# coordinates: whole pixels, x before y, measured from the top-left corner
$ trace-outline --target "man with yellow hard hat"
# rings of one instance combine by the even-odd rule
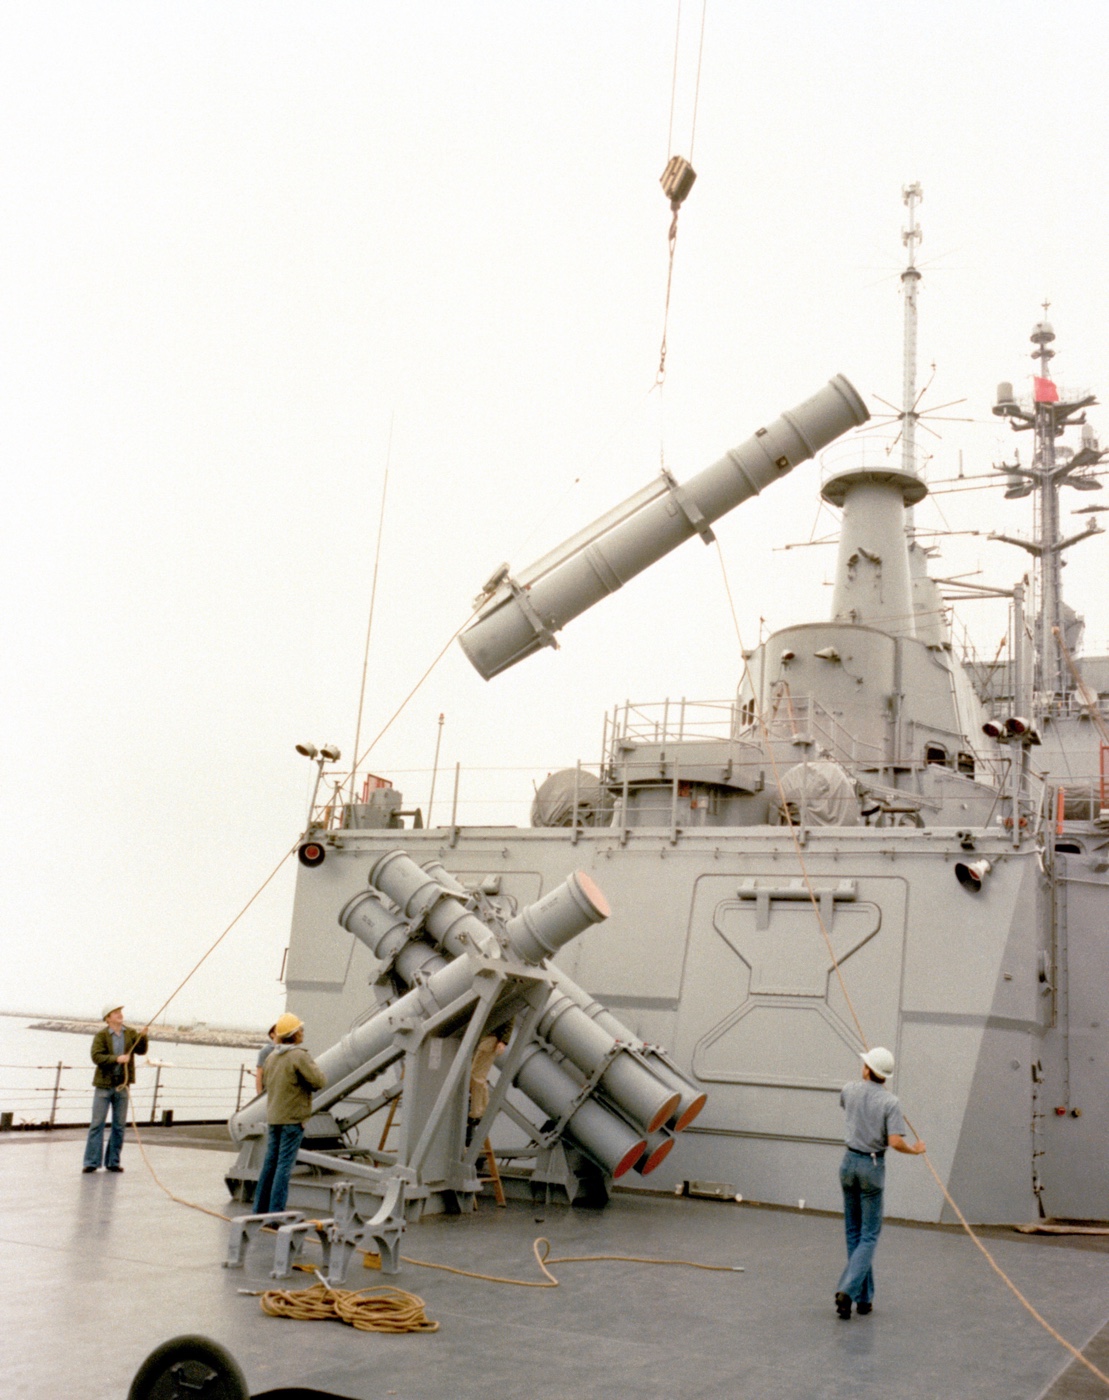
[[[303,1022],[292,1013],[284,1013],[276,1022],[272,1033],[277,1046],[266,1060],[263,1069],[263,1083],[267,1098],[267,1147],[254,1201],[255,1214],[275,1213],[285,1210],[291,1174],[304,1133],[304,1123],[312,1114],[312,1092],[326,1086],[326,1077],[303,1046]]]

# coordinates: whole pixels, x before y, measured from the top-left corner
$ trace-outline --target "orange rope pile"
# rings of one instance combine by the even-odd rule
[[[305,1290],[269,1290],[261,1296],[261,1308],[267,1315],[297,1320],[338,1320],[361,1331],[398,1334],[438,1331],[439,1323],[428,1318],[424,1309],[424,1301],[416,1295],[391,1286],[360,1290],[333,1289],[322,1283]]]

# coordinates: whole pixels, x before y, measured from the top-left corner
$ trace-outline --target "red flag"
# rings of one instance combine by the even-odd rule
[[[1057,403],[1059,399],[1058,389],[1054,382],[1047,378],[1034,377],[1034,402],[1039,403]]]

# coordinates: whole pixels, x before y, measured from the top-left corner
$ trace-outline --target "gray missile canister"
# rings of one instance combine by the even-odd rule
[[[477,618],[459,639],[464,652],[484,679],[489,679],[544,646],[557,646],[554,634],[574,618],[695,534],[711,541],[710,524],[870,417],[864,402],[847,379],[839,374],[811,398],[784,414],[682,486],[666,473],[516,577],[501,569],[487,585],[488,597]]]
[[[648,1060],[651,1074],[679,1095],[678,1102],[666,1124],[676,1134],[691,1125],[707,1103],[707,1094],[687,1079],[652,1047],[644,1042],[606,1008],[587,993],[556,965],[550,969],[555,987],[572,1001],[601,1029],[618,1041],[636,1049]]]
[[[646,1140],[621,1119],[589,1097],[570,1113],[563,1130],[569,1139],[615,1179],[619,1179],[640,1160],[647,1148]],[[552,1119],[561,1120],[580,1094],[581,1086],[566,1069],[535,1044],[524,1051],[524,1059],[513,1081],[527,1097]]]
[[[629,1051],[619,1049],[615,1038],[596,1023],[565,993],[556,991],[551,994],[537,1027],[537,1033],[588,1076],[592,1076],[611,1055],[611,1060],[598,1079],[599,1088],[635,1124],[648,1133],[653,1133],[670,1120],[679,1106],[679,1094],[656,1078]]]

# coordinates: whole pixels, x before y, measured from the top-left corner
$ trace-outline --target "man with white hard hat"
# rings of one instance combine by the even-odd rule
[[[91,1057],[96,1066],[93,1079],[94,1099],[83,1164],[83,1173],[94,1173],[104,1164],[110,1173],[120,1173],[124,1170],[120,1162],[129,1095],[129,1086],[135,1082],[134,1055],[147,1053],[147,1036],[123,1024],[123,1005],[110,1001],[101,1012],[106,1025],[94,1037],[91,1048]],[[103,1132],[109,1109],[112,1115],[112,1123],[106,1154],[103,1148]]]
[[[906,1125],[899,1101],[884,1085],[896,1066],[893,1054],[885,1047],[875,1047],[862,1054],[862,1080],[850,1082],[841,1090],[840,1101],[846,1112],[846,1152],[839,1172],[844,1199],[847,1264],[836,1287],[835,1304],[840,1319],[850,1320],[853,1303],[861,1316],[872,1312],[874,1285],[872,1262],[882,1224],[885,1169],[884,1157],[887,1147],[914,1156],[925,1152],[925,1145],[920,1139],[910,1146],[905,1139]]]

